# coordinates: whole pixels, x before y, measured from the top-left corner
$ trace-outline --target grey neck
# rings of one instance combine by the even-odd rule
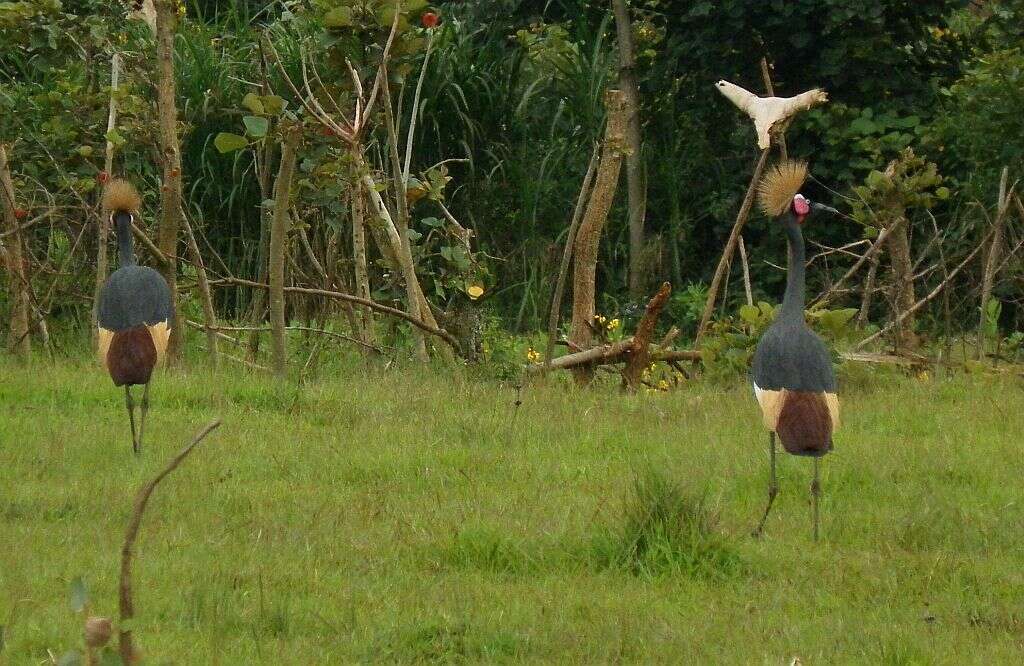
[[[780,314],[780,318],[794,322],[804,322],[805,294],[805,246],[799,224],[791,214],[787,214],[787,218],[784,223],[788,242],[788,261],[787,284]]]
[[[119,267],[135,265],[136,261],[133,248],[133,242],[131,226],[132,224],[132,218],[129,213],[118,212],[113,215],[119,254]]]

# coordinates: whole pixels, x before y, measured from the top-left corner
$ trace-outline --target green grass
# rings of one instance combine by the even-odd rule
[[[1024,646],[1024,508],[1022,504],[1024,399],[1019,382],[969,377],[938,381],[844,373],[844,427],[823,467],[823,542],[810,539],[809,462],[789,457],[780,460],[781,493],[761,541],[748,537],[766,498],[766,441],[749,388],[698,385],[669,394],[626,397],[606,388],[578,392],[561,382],[527,387],[514,432],[509,431],[513,389],[451,371],[349,369],[299,389],[275,389],[267,379],[231,371],[208,377],[198,363],[188,372],[162,373],[154,384],[149,440],[141,458],[132,458],[121,396],[93,365],[37,362],[29,371],[0,360],[0,663],[36,664],[79,645],[82,620],[68,609],[68,585],[77,576],[85,577],[96,613],[115,616],[119,550],[134,493],[208,420],[219,415],[224,423],[155,493],[140,533],[136,567],[137,639],[152,663],[187,664],[405,662],[624,662],[786,664],[796,655],[806,664],[1016,663]]]

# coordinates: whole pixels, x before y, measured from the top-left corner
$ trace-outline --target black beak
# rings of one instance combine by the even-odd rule
[[[811,209],[816,212],[825,212],[830,213],[836,215],[840,214],[838,210],[832,207],[816,202],[812,202],[810,205]]]

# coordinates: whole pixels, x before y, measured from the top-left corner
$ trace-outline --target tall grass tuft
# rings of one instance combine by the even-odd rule
[[[700,578],[728,578],[739,571],[741,563],[738,553],[718,527],[718,516],[706,495],[694,493],[663,472],[647,468],[635,475],[632,495],[626,501],[619,525],[610,528],[595,541],[593,554],[600,565],[625,569],[637,576],[656,576],[664,574],[678,574]]]

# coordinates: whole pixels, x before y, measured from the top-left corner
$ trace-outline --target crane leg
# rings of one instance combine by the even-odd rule
[[[770,471],[768,491],[768,501],[763,515],[758,525],[753,532],[751,536],[760,537],[774,501],[778,493],[778,487],[776,469],[775,433],[771,431],[769,445],[769,459]]]
[[[143,391],[143,394],[140,407],[140,422],[138,434],[138,445],[140,451],[141,449],[146,418],[149,406],[149,383],[145,383]]]
[[[813,517],[813,535],[814,541],[818,541],[819,537],[819,503],[821,492],[820,475],[819,458],[813,458],[813,479],[811,485],[812,511]]]
[[[133,452],[137,455],[139,452],[139,441],[136,434],[136,429],[134,417],[134,406],[129,384],[125,384],[126,408],[128,413],[132,434],[132,440]]]

